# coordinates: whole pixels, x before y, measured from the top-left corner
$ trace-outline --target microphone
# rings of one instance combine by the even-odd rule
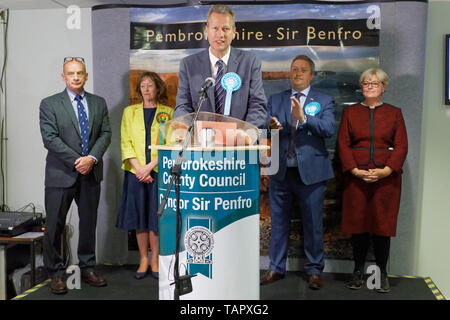
[[[215,85],[215,79],[211,77],[207,77],[209,78],[206,78],[199,91],[199,93],[205,92],[208,88]]]

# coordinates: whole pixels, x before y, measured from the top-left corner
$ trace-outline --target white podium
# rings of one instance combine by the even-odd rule
[[[196,275],[192,280],[193,292],[180,296],[180,299],[204,300],[209,299],[235,299],[256,300],[260,298],[259,288],[260,268],[259,212],[260,180],[259,151],[263,149],[267,150],[268,146],[235,146],[237,147],[188,148],[184,154],[186,161],[182,164],[181,186],[180,190],[181,228],[179,263],[179,276],[187,274]],[[159,299],[174,299],[174,274],[176,234],[176,194],[172,187],[165,210],[159,222]],[[163,198],[171,178],[170,170],[181,147],[159,146],[158,189],[159,204]]]

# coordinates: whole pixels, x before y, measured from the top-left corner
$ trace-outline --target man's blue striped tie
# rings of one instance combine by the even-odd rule
[[[78,118],[80,129],[81,139],[82,151],[82,155],[85,156],[88,154],[88,150],[89,128],[89,124],[86,112],[85,113],[85,108],[82,102],[82,98],[80,95],[76,95],[75,99],[77,102]]]
[[[219,114],[223,114],[225,91],[221,84],[221,80],[223,76],[224,70],[223,65],[223,61],[218,59],[217,63],[218,67],[217,74],[215,81],[215,112]]]

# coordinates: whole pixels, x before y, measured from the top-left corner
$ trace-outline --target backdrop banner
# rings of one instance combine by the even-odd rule
[[[333,96],[336,103],[336,126],[340,121],[343,107],[363,100],[358,80],[361,72],[371,67],[379,67],[380,3],[359,3],[357,4],[279,4],[232,5],[236,19],[236,36],[231,45],[252,52],[259,56],[262,62],[262,71],[264,90],[267,97],[273,94],[290,88],[289,71],[292,59],[299,54],[306,54],[316,62],[316,73],[311,85],[314,89]],[[206,16],[210,6],[187,6],[167,8],[130,8],[130,104],[137,103],[139,98],[135,90],[138,75],[145,71],[153,71],[158,73],[167,85],[170,105],[174,107],[178,82],[179,61],[184,57],[206,49],[208,45],[204,32]],[[325,258],[342,259],[352,259],[352,253],[348,235],[339,232],[341,188],[339,165],[335,156],[336,135],[326,140],[327,148],[335,166],[336,178],[329,181],[323,211],[325,242]],[[260,255],[267,256],[270,237],[270,218],[268,194],[268,178],[261,175],[260,188]],[[298,206],[295,203],[291,213],[292,218],[289,253],[289,257],[304,257],[301,220]],[[205,222],[191,221],[195,224]]]

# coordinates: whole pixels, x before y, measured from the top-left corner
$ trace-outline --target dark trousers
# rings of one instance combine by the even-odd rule
[[[294,198],[298,199],[303,226],[304,236],[304,249],[306,257],[306,262],[304,267],[307,274],[321,274],[324,268],[323,220],[322,216],[323,202],[327,185],[325,181],[310,185],[305,185],[302,181],[297,168],[288,168],[284,182],[273,179],[269,179],[269,190],[271,221],[271,237],[269,250],[270,262],[269,269],[284,274],[286,270],[286,262],[287,256],[290,225],[290,212]]]
[[[359,271],[364,275],[364,267],[368,250],[370,246],[371,235],[368,233],[364,233],[360,234],[352,234],[351,241],[355,263],[354,272]],[[379,236],[374,234],[372,236],[374,252],[376,263],[382,273],[387,273],[387,264],[389,256],[390,248],[390,237],[383,236]]]
[[[61,253],[61,237],[65,226],[67,213],[74,199],[78,207],[79,223],[79,233],[78,248],[77,252],[80,266],[82,272],[87,272],[92,271],[96,261],[95,255],[97,212],[100,193],[100,184],[96,182],[92,172],[85,176],[80,174],[72,187],[66,188],[45,187],[45,194],[46,224],[43,245],[43,253],[44,263],[50,276],[63,276],[65,271],[65,265]]]

